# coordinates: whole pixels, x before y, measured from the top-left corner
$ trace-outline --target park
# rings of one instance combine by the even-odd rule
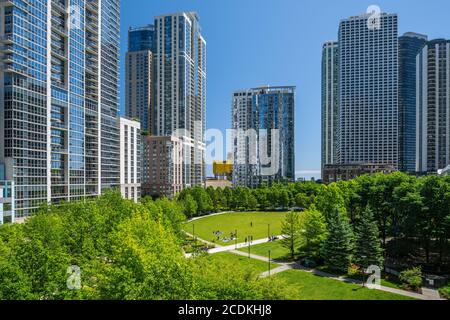
[[[263,277],[271,276],[283,279],[288,286],[296,292],[295,299],[300,300],[399,300],[422,299],[419,295],[401,289],[400,285],[397,281],[393,281],[383,275],[381,282],[383,290],[372,290],[362,286],[358,279],[349,275],[335,275],[330,273],[325,269],[318,268],[317,270],[305,268],[292,259],[289,250],[282,243],[282,224],[288,212],[229,212],[194,218],[184,225],[184,231],[201,246],[205,245],[204,250],[209,252],[209,260],[221,263],[227,262],[257,271]]]

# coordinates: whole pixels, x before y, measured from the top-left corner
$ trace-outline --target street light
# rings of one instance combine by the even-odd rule
[[[270,224],[268,224],[268,238],[270,242]]]
[[[269,277],[271,274],[271,250],[269,250],[269,263],[268,261],[269,265]]]
[[[237,251],[238,239],[238,232],[236,228],[235,233],[235,248]]]
[[[250,236],[247,238],[249,239],[248,244],[248,257],[250,260],[251,256],[251,245]]]
[[[362,277],[362,286],[364,289],[365,285],[365,267],[363,266],[361,266],[362,270],[361,269]],[[360,257],[364,260],[365,264],[367,264],[367,260],[366,262],[367,256],[362,256]]]

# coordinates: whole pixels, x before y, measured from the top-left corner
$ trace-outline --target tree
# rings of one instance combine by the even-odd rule
[[[282,228],[281,230],[283,237],[281,241],[282,245],[290,251],[291,257],[293,260],[295,257],[295,251],[298,246],[300,238],[300,223],[299,214],[291,211],[286,216],[282,224]]]
[[[323,259],[328,267],[334,270],[342,272],[347,272],[350,265],[353,247],[353,234],[347,217],[337,206],[329,216],[327,230],[328,233],[321,250]]]
[[[190,218],[194,217],[197,213],[197,211],[198,207],[196,202],[193,197],[189,194],[188,194],[182,202],[182,204],[184,207],[184,213],[186,216],[186,217]]]
[[[314,202],[313,198],[303,193],[298,193],[295,197],[295,203],[297,207],[301,208],[306,210],[310,208],[310,207]]]
[[[300,253],[305,256],[311,258],[320,258],[320,249],[322,245],[326,238],[327,232],[325,219],[321,212],[317,210],[313,204],[309,210],[304,211],[300,217]]]
[[[329,216],[332,215],[336,207],[343,212],[345,212],[345,201],[342,192],[336,183],[333,183],[321,189],[316,199],[316,205],[318,210],[321,211],[328,223]]]
[[[383,253],[379,236],[379,231],[376,223],[374,220],[373,213],[369,206],[363,212],[357,221],[355,228],[355,249],[354,262],[366,269],[371,265],[375,265],[381,268],[383,264]]]
[[[198,212],[204,214],[210,212],[213,208],[213,204],[211,199],[209,195],[205,189],[201,187],[197,186],[192,189],[192,195],[194,198],[197,204],[198,208]]]

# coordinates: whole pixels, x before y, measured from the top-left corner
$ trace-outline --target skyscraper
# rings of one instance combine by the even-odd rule
[[[406,172],[416,172],[416,78],[416,59],[417,55],[425,45],[427,41],[427,36],[415,33],[408,32],[399,38],[399,145],[399,170]]]
[[[183,181],[186,186],[203,185],[205,181],[204,156],[205,152],[205,143],[204,139],[206,110],[206,43],[201,33],[198,15],[193,12],[188,13],[179,13],[160,16],[155,18],[156,38],[155,65],[156,79],[156,91],[155,130],[156,136],[176,136],[183,141],[184,176]]]
[[[234,155],[233,184],[237,186],[257,187],[262,184],[272,185],[274,182],[295,181],[295,87],[267,87],[234,92],[232,102],[232,128],[235,132],[233,137]]]
[[[416,128],[417,132],[416,171],[426,173],[428,172],[435,173],[440,169],[446,168],[450,163],[450,40],[439,39],[437,40],[429,41],[417,55],[417,119]]]
[[[120,124],[120,188],[122,196],[126,199],[132,200],[136,202],[140,199],[141,195],[141,137],[140,122],[121,117],[119,120]]]
[[[338,42],[328,42],[324,44],[322,54],[322,171],[325,165],[336,164],[338,160],[338,119],[339,115],[338,94],[338,66]]]
[[[397,169],[399,160],[398,121],[398,19],[396,14],[381,13],[379,17],[379,25],[369,25],[371,15],[366,14],[342,20],[339,29],[339,128],[339,160],[341,164],[379,164],[392,165]]]
[[[139,119],[141,123],[141,130],[153,134],[154,132],[154,91],[155,81],[154,74],[154,54],[156,42],[155,39],[155,29],[153,25],[139,28],[130,28],[128,38],[128,51],[126,57],[125,112],[127,117],[132,118]]]
[[[119,184],[118,76],[119,72],[119,0],[80,0],[75,3],[64,0],[49,1],[45,0],[30,0],[26,1],[0,1],[0,46],[2,66],[0,72],[0,161],[5,163],[7,176],[11,176],[15,186],[15,200],[16,218],[28,216],[43,203],[76,200],[101,194],[102,190]]]

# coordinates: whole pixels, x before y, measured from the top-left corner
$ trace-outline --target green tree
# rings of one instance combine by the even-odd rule
[[[354,262],[365,269],[372,265],[378,266],[381,268],[383,264],[383,251],[381,247],[381,242],[379,236],[379,231],[376,223],[374,220],[373,213],[369,206],[367,207],[357,221],[355,227],[355,247]]]
[[[350,224],[348,223],[348,219],[344,213],[343,213],[337,206],[329,217],[327,228],[327,236],[323,244],[321,252],[326,265],[331,269],[342,272],[347,272],[349,266],[351,261],[353,246],[353,236]]]
[[[313,204],[312,207],[301,214],[300,219],[300,254],[306,257],[315,258],[320,258],[320,250],[322,245],[326,238],[327,234],[327,227],[325,219],[322,213],[316,209]]]
[[[295,257],[295,252],[298,246],[300,239],[300,235],[301,227],[300,223],[299,214],[296,212],[290,211],[286,216],[282,224],[282,228],[281,230],[283,237],[281,241],[282,245],[290,251],[291,257],[293,260]]]
[[[190,218],[194,217],[197,213],[198,207],[196,202],[193,197],[190,194],[186,196],[182,202],[182,204],[184,208],[184,213],[186,216],[186,217]]]
[[[342,192],[336,183],[333,183],[323,188],[322,188],[317,196],[315,201],[317,208],[324,216],[328,223],[328,221],[330,216],[333,215],[335,208],[337,207],[345,213],[345,201]]]

